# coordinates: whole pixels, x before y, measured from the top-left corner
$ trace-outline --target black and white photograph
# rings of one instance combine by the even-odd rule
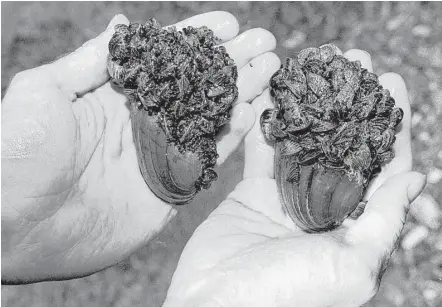
[[[60,1],[1,1],[1,305],[5,307],[328,307],[442,307],[442,2],[398,1]]]

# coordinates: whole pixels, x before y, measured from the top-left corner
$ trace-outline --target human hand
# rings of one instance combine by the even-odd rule
[[[126,106],[126,97],[111,86],[107,69],[108,43],[117,24],[130,22],[122,15],[117,15],[103,33],[74,52],[50,64],[23,72],[14,77],[2,104],[2,283],[22,283],[79,277],[101,270],[126,258],[144,245],[160,231],[176,212],[170,205],[161,201],[149,190],[140,173],[133,141],[129,112]],[[256,117],[249,102],[262,93],[273,70],[276,56],[269,51],[275,49],[276,41],[271,32],[261,29],[252,29],[237,36],[239,29],[238,21],[228,12],[213,12],[192,17],[177,24],[177,28],[207,25],[221,41],[238,66],[239,74],[238,82],[239,94],[236,106],[232,109],[232,118],[218,139],[219,165],[237,148]]]
[[[228,197],[195,232],[183,252],[171,284],[164,307],[193,306],[264,306],[307,306],[311,307],[338,306],[359,306],[368,301],[377,291],[383,273],[396,246],[410,204],[425,186],[425,176],[410,171],[412,161],[410,141],[410,110],[406,88],[401,76],[388,72],[380,77],[380,83],[389,90],[397,105],[403,109],[404,115],[394,146],[395,157],[372,182],[365,196],[368,201],[365,211],[357,220],[346,220],[344,224],[334,231],[318,234],[308,234],[301,231],[283,211],[279,198],[273,168],[274,151],[271,144],[266,143],[259,124],[259,117],[264,110],[273,106],[268,89],[252,103],[257,118],[254,126],[245,139],[245,160],[244,179]],[[351,50],[344,54],[349,60],[360,60],[363,66],[372,72],[370,56],[362,50]]]

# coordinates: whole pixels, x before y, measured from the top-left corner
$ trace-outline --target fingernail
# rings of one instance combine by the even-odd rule
[[[371,54],[368,52],[364,50],[360,50],[367,56],[368,56],[369,59],[371,59]]]
[[[422,191],[424,188],[426,184],[426,175],[417,172],[415,178],[411,184],[410,183],[407,190],[408,198],[410,203],[414,201]]]

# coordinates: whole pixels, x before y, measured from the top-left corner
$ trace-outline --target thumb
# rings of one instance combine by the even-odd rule
[[[217,160],[217,164],[220,165],[225,162],[230,155],[239,147],[243,140],[245,136],[249,131],[253,125],[255,118],[254,109],[247,103],[239,103],[232,108],[231,115],[231,119],[229,123],[223,129],[220,134],[217,135],[217,142],[218,152],[219,156]]]
[[[360,250],[364,256],[365,255],[378,263],[379,259],[385,255],[393,252],[400,234],[402,230],[410,204],[422,191],[426,183],[426,176],[416,172],[405,172],[392,177],[383,184],[373,195],[368,202],[365,211],[353,225],[349,229],[346,236],[347,242]]]
[[[244,163],[245,163],[243,176],[245,179],[250,178],[274,178],[273,172],[274,162],[274,152],[273,145],[267,142],[261,130],[260,121],[261,115],[265,109],[274,108],[268,88],[263,93],[252,102],[252,106],[255,112],[255,116],[256,116],[254,124],[252,128],[245,138],[245,154]]]
[[[47,65],[50,78],[55,80],[57,86],[71,94],[82,95],[104,84],[109,78],[107,70],[108,44],[114,32],[115,25],[120,24],[129,24],[129,20],[124,15],[118,14],[111,21],[105,31],[95,38],[88,41],[72,53],[52,63]]]

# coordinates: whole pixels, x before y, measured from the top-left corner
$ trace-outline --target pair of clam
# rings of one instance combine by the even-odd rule
[[[289,58],[284,66],[273,75],[270,81],[270,92],[276,108],[264,111],[261,117],[261,127],[265,137],[275,146],[275,175],[282,204],[288,214],[301,229],[310,232],[328,231],[337,227],[356,209],[369,182],[380,170],[381,166],[393,158],[392,146],[395,139],[395,129],[402,119],[402,110],[394,107],[395,101],[379,83],[376,75],[362,68],[359,62],[352,62],[339,55],[335,46],[326,45],[319,48],[307,48],[298,53],[295,58]],[[217,177],[214,167],[217,157],[215,138],[220,129],[229,121],[229,112],[238,95],[236,66],[223,47],[218,46],[212,31],[205,27],[195,28],[189,27],[179,31],[173,28],[164,29],[152,18],[144,24],[118,25],[109,45],[108,70],[115,84],[122,87],[130,102],[132,129],[141,173],[146,183],[156,196],[171,204],[184,204],[192,200],[198,191],[208,188]]]

